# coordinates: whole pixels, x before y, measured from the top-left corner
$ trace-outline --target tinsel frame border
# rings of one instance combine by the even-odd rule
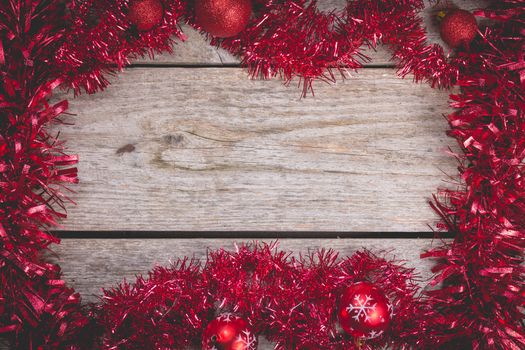
[[[335,80],[334,70],[359,67],[359,48],[364,44],[374,46],[380,41],[392,49],[402,76],[413,74],[416,81],[426,80],[436,87],[460,86],[462,92],[451,97],[455,112],[448,116],[450,126],[449,135],[457,139],[463,153],[458,155],[461,185],[459,190],[441,189],[432,205],[442,217],[439,227],[456,235],[454,241],[421,255],[438,259],[433,283],[443,285],[417,300],[408,290],[409,310],[420,310],[417,327],[406,324],[388,337],[366,347],[388,343],[396,348],[441,348],[519,349],[525,347],[525,336],[522,307],[525,303],[523,252],[525,245],[525,185],[522,162],[525,157],[524,89],[525,85],[525,6],[522,0],[495,1],[491,7],[475,13],[495,21],[494,25],[481,30],[478,38],[468,50],[456,52],[454,58],[447,57],[439,45],[427,45],[418,14],[424,2],[415,0],[361,1],[358,6],[352,2],[339,14],[321,14],[315,7],[315,2],[254,0],[257,15],[240,37],[211,42],[241,56],[252,75],[267,78],[279,75],[286,81],[296,77],[303,79],[306,93],[314,79]],[[47,98],[59,85],[93,93],[108,86],[105,75],[114,73],[129,63],[128,58],[149,53],[171,50],[172,37],[185,37],[177,24],[183,15],[192,26],[191,2],[162,0],[166,11],[162,23],[151,32],[137,33],[126,19],[127,0],[99,0],[73,1],[67,4],[57,0],[8,0],[0,4],[0,63],[3,80],[0,91],[2,114],[0,122],[0,286],[0,333],[9,334],[17,348],[92,348],[88,340],[98,333],[104,339],[97,347],[113,348],[102,320],[123,305],[109,303],[127,290],[130,299],[141,296],[135,288],[141,285],[140,279],[131,287],[106,292],[105,304],[88,310],[81,307],[79,297],[61,281],[59,267],[40,260],[39,252],[59,240],[47,232],[64,214],[64,183],[77,183],[76,168],[77,157],[65,154],[62,143],[46,132],[46,125],[58,120],[67,108],[66,100],[50,107]],[[171,277],[188,271],[186,278],[205,278],[207,270],[178,264],[170,272]],[[323,253],[302,272],[315,271],[331,260]],[[366,253],[372,265],[359,265],[364,274],[374,263],[384,269],[391,264]],[[292,327],[285,334],[311,339],[311,330],[300,331]],[[335,349],[353,345],[344,343],[320,343],[313,346]],[[266,248],[255,248],[245,253],[250,260]],[[262,262],[274,261],[281,253],[277,251],[265,256]],[[400,270],[397,276],[410,285],[411,276]],[[283,350],[305,344],[281,342]],[[127,331],[147,328],[145,324],[132,324]],[[214,283],[229,281],[222,272]],[[154,271],[146,284],[156,281]],[[230,259],[223,259],[220,267],[226,267]],[[218,286],[217,294],[227,290]],[[116,341],[129,341],[129,336]]]

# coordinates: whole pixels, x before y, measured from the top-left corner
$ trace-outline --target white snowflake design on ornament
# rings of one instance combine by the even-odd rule
[[[371,339],[381,336],[384,332],[385,331],[381,331],[377,332],[373,330],[371,331],[370,332],[366,338],[369,339]]]
[[[374,300],[371,296],[365,295],[364,301],[358,294],[354,298],[354,302],[349,304],[346,310],[350,313],[355,312],[355,316],[351,316],[358,322],[360,317],[364,317],[364,320],[367,321],[369,320],[371,315],[376,309],[377,302],[372,304]]]
[[[256,350],[257,348],[257,338],[248,330],[243,330],[240,335],[239,334],[235,342],[240,342],[244,345],[242,349],[245,350]]]
[[[394,310],[393,304],[389,302],[387,305],[389,313],[391,319],[393,319],[394,315],[395,315]]]
[[[219,321],[223,321],[228,323],[233,321],[236,320],[240,319],[240,317],[235,315],[231,313],[222,313],[224,314],[220,314],[217,318]]]

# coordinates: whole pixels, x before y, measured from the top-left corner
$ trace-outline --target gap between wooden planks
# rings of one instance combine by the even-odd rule
[[[97,302],[102,294],[102,289],[114,287],[125,279],[129,282],[133,281],[136,275],[144,275],[155,265],[165,266],[185,256],[205,262],[208,250],[221,248],[234,251],[235,245],[253,241],[246,239],[134,239],[87,239],[65,239],[46,256],[52,260],[60,264],[63,270],[65,281],[82,294],[83,302]],[[332,249],[338,252],[340,257],[349,256],[364,247],[378,253],[384,253],[385,258],[395,258],[409,268],[414,268],[417,279],[422,286],[426,286],[432,275],[430,271],[431,259],[419,259],[419,254],[441,242],[428,239],[284,239],[278,240],[278,247],[285,251],[292,252],[295,257],[322,249]],[[262,239],[257,242],[275,242],[275,240]]]

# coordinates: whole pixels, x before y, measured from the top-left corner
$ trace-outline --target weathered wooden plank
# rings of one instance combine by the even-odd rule
[[[333,86],[320,83],[315,88],[316,96],[300,99],[300,89],[283,87],[279,81],[255,81],[247,79],[240,68],[207,68],[193,69],[175,68],[137,68],[126,71],[106,92],[74,99],[70,110],[77,117],[66,117],[64,121],[77,123],[71,126],[60,126],[63,138],[68,140],[69,150],[80,155],[80,185],[72,187],[77,193],[70,196],[79,204],[72,207],[64,228],[72,230],[274,230],[381,231],[425,231],[436,218],[426,202],[446,177],[443,173],[455,174],[455,161],[444,152],[453,141],[445,136],[446,123],[441,114],[448,112],[447,93],[397,78],[392,69],[368,69],[347,81]]]
[[[228,250],[235,250],[235,243],[250,242],[236,239],[96,239],[64,239],[61,244],[53,248],[56,255],[49,254],[50,259],[61,264],[66,282],[81,293],[84,302],[95,302],[101,294],[102,288],[111,288],[124,279],[132,282],[137,274],[146,274],[154,265],[165,265],[185,256],[205,260],[208,249],[215,249],[224,248]],[[400,260],[408,267],[415,268],[422,286],[431,278],[431,261],[427,259],[421,260],[418,256],[425,250],[433,246],[433,239],[386,239],[284,239],[279,241],[279,247],[284,250],[293,252],[297,256],[320,248],[333,249],[339,253],[341,257],[348,256],[357,251],[365,248],[377,253],[384,252],[386,257]],[[271,242],[271,240],[258,240],[260,241]]]
[[[199,33],[186,24],[181,27],[188,38],[185,42],[179,42],[175,45],[173,54],[163,54],[156,56],[154,60],[147,58],[137,60],[133,63],[146,64],[152,63],[166,65],[225,65],[238,64],[240,60],[223,49],[217,48],[210,46],[205,36]],[[438,25],[435,20],[436,12],[444,6],[444,5],[434,1],[427,1],[427,7],[422,13],[423,20],[428,32],[428,38],[429,42],[435,42],[442,45],[446,48],[439,36],[439,32]],[[368,49],[364,49],[364,53],[371,58],[371,62],[365,64],[365,66],[376,65],[392,65],[391,52],[381,47],[376,51]],[[343,8],[346,0],[324,0],[319,2],[319,8],[323,11],[327,12]],[[487,0],[465,0],[461,1],[456,1],[456,5],[465,9],[471,10],[483,7],[490,1]]]

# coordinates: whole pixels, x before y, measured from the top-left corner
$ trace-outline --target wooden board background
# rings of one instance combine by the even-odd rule
[[[445,136],[448,91],[432,90],[428,86],[397,78],[387,50],[366,51],[374,60],[357,73],[349,71],[350,79],[333,85],[315,84],[315,95],[300,99],[301,90],[293,84],[286,88],[279,80],[251,81],[237,59],[223,50],[209,46],[203,36],[185,26],[189,41],[176,45],[174,54],[139,60],[116,78],[107,90],[96,95],[75,97],[67,93],[54,97],[71,99],[70,114],[65,121],[74,125],[54,127],[67,142],[69,152],[80,155],[79,173],[80,183],[69,196],[78,204],[69,206],[69,219],[62,223],[63,242],[46,255],[62,265],[66,281],[80,292],[85,302],[96,301],[103,288],[146,272],[156,264],[165,264],[185,255],[205,258],[207,249],[223,248],[232,249],[236,243],[250,241],[255,237],[280,237],[280,246],[298,254],[321,247],[337,249],[344,256],[363,248],[380,251],[403,260],[420,273],[422,285],[431,277],[430,262],[419,260],[419,254],[434,244],[430,227],[438,219],[426,203],[439,186],[458,186],[447,176],[456,174],[456,162],[447,152],[448,146],[455,150],[454,140]],[[439,42],[436,26],[430,18],[437,9],[430,6],[423,13],[431,41]],[[485,1],[454,1],[461,8],[473,9],[484,5]],[[325,10],[340,7],[340,0],[323,1]],[[270,349],[272,345],[264,343],[261,349]]]
[[[450,141],[445,134],[446,122],[442,114],[448,112],[447,93],[397,78],[393,69],[366,69],[347,81],[333,85],[317,84],[314,97],[300,99],[300,89],[284,87],[280,81],[250,81],[241,68],[132,68],[121,74],[110,88],[99,94],[75,99],[71,111],[78,115],[65,120],[76,124],[61,129],[70,149],[80,154],[78,193],[73,196],[78,205],[70,207],[70,218],[64,224],[67,230],[184,230],[357,231],[425,231],[435,218],[427,202],[438,186],[445,185],[446,174],[455,175],[455,162],[445,152]]]

